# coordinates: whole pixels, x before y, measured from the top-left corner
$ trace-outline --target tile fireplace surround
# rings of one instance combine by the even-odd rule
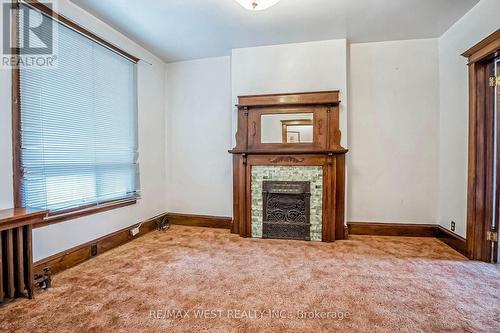
[[[322,209],[323,187],[323,171],[321,166],[253,166],[251,172],[251,201],[252,205],[251,209],[252,237],[262,238],[263,206],[262,187],[263,181],[309,181],[311,194],[310,211],[310,224],[311,222],[310,235],[311,241],[322,241]]]

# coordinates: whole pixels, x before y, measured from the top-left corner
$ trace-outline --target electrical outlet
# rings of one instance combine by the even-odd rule
[[[91,256],[96,256],[97,254],[97,244],[92,244],[91,247]]]
[[[455,231],[455,222],[453,221],[451,221],[451,231]]]
[[[137,235],[138,233],[139,235],[139,227],[137,227],[130,230],[131,237],[132,235],[133,237]]]

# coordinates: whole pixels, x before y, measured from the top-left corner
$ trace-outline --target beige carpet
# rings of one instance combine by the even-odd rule
[[[500,332],[500,270],[498,266],[469,261],[441,242],[432,238],[404,238],[359,236],[333,244],[293,241],[243,239],[224,230],[175,226],[165,233],[154,232],[55,276],[53,289],[38,294],[35,300],[20,300],[0,308],[0,332],[185,332],[196,331],[229,332]],[[201,320],[202,310],[209,310]]]

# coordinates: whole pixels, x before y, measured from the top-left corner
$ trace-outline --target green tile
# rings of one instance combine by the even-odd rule
[[[253,166],[251,173],[251,179],[252,225],[252,237],[262,238],[262,183],[264,180],[285,181],[310,181],[311,195],[310,220],[311,224],[311,232],[310,236],[312,241],[321,241],[322,237],[322,193],[323,171],[321,166]]]

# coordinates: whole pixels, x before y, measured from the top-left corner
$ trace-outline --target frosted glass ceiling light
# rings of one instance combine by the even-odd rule
[[[281,0],[236,0],[239,4],[245,8],[253,11],[257,11],[266,9],[278,3]]]

